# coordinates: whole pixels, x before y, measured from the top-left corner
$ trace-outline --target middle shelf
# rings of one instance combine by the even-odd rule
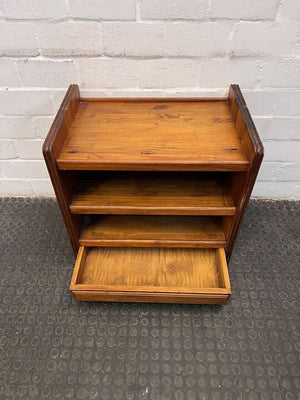
[[[124,215],[93,215],[86,217],[79,241],[81,246],[140,247],[207,247],[214,248],[225,247],[226,243],[224,231],[222,223],[222,218],[231,218],[229,217],[214,217],[206,216],[200,217],[178,216],[142,216],[132,215],[128,216]]]
[[[77,214],[128,214],[151,215],[219,215],[229,216],[235,214],[235,208],[231,192],[230,175],[223,173],[173,172],[119,172],[84,172],[80,180],[70,205],[71,212]]]

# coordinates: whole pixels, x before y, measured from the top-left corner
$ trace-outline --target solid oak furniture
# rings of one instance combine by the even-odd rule
[[[70,288],[76,300],[194,303],[203,304],[224,304],[231,293],[227,266],[263,156],[263,147],[238,85],[231,85],[228,98],[138,99],[81,98],[78,85],[71,85],[68,90],[43,146],[43,153],[74,252],[77,257]]]

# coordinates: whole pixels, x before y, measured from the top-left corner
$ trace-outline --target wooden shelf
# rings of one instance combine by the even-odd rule
[[[116,172],[87,175],[82,178],[72,200],[70,207],[72,213],[95,214],[137,214],[160,215],[234,215],[235,209],[226,177],[222,174],[212,174],[192,172],[163,173],[143,172]]]
[[[217,217],[197,217],[175,216],[140,216],[132,215],[128,216],[120,215],[103,215],[101,216],[93,216],[87,217],[87,221],[82,230],[79,241],[81,246],[109,246],[134,247],[224,247],[226,243],[221,219]]]
[[[66,140],[57,160],[58,167],[62,169],[81,170],[199,170],[244,171],[248,169],[249,162],[242,143],[227,99],[210,100],[192,99],[163,100],[131,99],[122,100],[110,99],[99,99],[95,101],[85,100],[79,102],[76,113],[71,123]]]
[[[161,302],[171,302],[181,303],[188,302],[192,303],[221,304],[225,303],[230,294],[230,285],[224,249],[136,248],[126,248],[94,247],[90,248],[80,247],[70,287],[75,299],[81,300]]]
[[[78,85],[70,85],[43,145],[43,153],[72,247],[77,258],[70,288],[76,300],[89,301],[130,301],[211,304],[224,304],[231,293],[226,260],[229,261],[263,157],[263,147],[244,99],[238,85],[231,85],[227,98],[109,99],[105,98],[90,99],[81,97]]]

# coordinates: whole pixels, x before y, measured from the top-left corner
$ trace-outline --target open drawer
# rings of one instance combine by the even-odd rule
[[[147,302],[166,303],[222,304],[226,303],[231,291],[225,253],[223,248],[152,248],[96,247],[82,247],[79,250],[71,282],[70,288],[76,300],[87,301]]]

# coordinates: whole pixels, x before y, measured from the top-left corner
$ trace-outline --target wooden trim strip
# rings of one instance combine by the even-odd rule
[[[86,291],[73,291],[74,299],[80,301],[99,301],[122,302],[141,302],[164,303],[191,304],[214,304],[222,305],[226,303],[229,297],[228,294],[213,295],[207,294],[185,294],[181,293],[173,295],[169,293],[162,293],[124,292],[101,292],[103,293]]]
[[[81,99],[82,102],[140,102],[195,102],[199,102],[204,101],[202,102],[218,101],[223,102],[229,99],[226,97],[196,97],[178,98],[172,97],[158,98],[146,97],[138,98],[140,97],[117,98],[109,97],[105,98],[83,97]]]
[[[79,239],[80,246],[97,247],[176,247],[188,247],[199,248],[215,248],[224,247],[226,243],[225,239],[223,240],[217,240],[213,239],[209,240],[189,240],[185,241],[181,240],[162,240],[134,239],[128,239],[130,240],[122,239],[86,239]]]
[[[203,293],[216,295],[217,294],[229,294],[231,293],[230,289],[226,288],[189,288],[183,287],[179,289],[177,288],[157,286],[145,286],[105,285],[75,284],[70,284],[70,290],[72,291],[76,290],[79,291],[81,290],[86,291],[113,292],[127,292],[156,293],[171,293],[178,294],[182,293],[199,294]],[[80,275],[80,267],[78,273]]]
[[[88,206],[74,205],[70,204],[70,209],[73,214],[104,214],[137,215],[191,215],[200,216],[204,215],[211,216],[230,216],[235,215],[236,209],[237,208],[229,206],[227,207],[223,206],[219,207],[218,206],[212,207],[167,207],[135,206],[94,206],[86,205]]]
[[[62,170],[75,170],[79,171],[86,170],[92,170],[96,171],[100,170],[111,171],[117,170],[120,171],[124,170],[141,171],[247,171],[250,165],[249,161],[211,161],[207,162],[197,161],[193,162],[183,161],[182,163],[162,162],[158,162],[149,160],[143,163],[137,162],[123,162],[109,161],[93,162],[93,160],[84,160],[68,161],[57,158],[57,166]]]

